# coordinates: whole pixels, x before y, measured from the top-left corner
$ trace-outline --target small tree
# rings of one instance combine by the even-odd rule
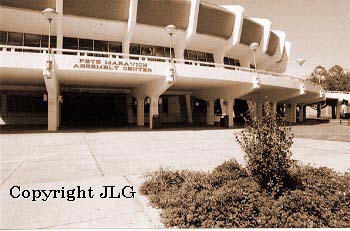
[[[248,121],[248,127],[235,137],[245,154],[245,158],[247,162],[247,168],[252,177],[260,186],[260,187],[277,196],[281,194],[284,188],[288,187],[291,178],[289,173],[289,169],[293,162],[291,159],[291,153],[290,149],[293,142],[292,140],[293,136],[290,131],[290,127],[284,127],[282,119],[272,115],[270,105],[265,103],[264,117],[260,120],[252,119]]]

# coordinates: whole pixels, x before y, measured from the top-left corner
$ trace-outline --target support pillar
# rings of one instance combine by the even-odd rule
[[[2,94],[1,97],[1,114],[3,115],[8,113],[7,104],[7,96],[6,94]]]
[[[133,122],[133,118],[132,105],[132,101],[133,103],[132,97],[131,95],[127,95],[127,108],[128,120],[128,124],[132,124]]]
[[[305,106],[301,104],[300,106],[299,104],[299,122],[304,122],[305,107]]]
[[[188,121],[191,125],[193,123],[192,110],[190,98],[190,95],[186,95],[186,104],[188,116]]]
[[[158,111],[159,103],[159,96],[153,96],[151,97],[150,108],[149,118],[150,122],[149,120],[149,125],[152,130],[153,127],[153,116],[158,115],[159,115],[159,109]]]
[[[63,0],[56,0],[56,11],[58,15],[57,14],[56,23],[56,32],[57,42],[56,42],[58,50],[63,48]],[[60,50],[59,54],[63,53]]]
[[[137,98],[137,126],[144,126],[144,97],[140,98]]]
[[[336,111],[336,119],[340,119],[341,113],[341,108],[342,102],[338,100],[337,102]]]
[[[60,107],[59,103],[58,96],[55,92],[48,92],[48,131],[57,131],[57,129],[59,126]]]
[[[331,105],[332,111],[332,119],[336,119],[336,106],[335,105]]]
[[[226,115],[228,116],[229,120],[229,127],[233,127],[234,125],[234,120],[233,122],[234,114],[233,108],[234,106],[234,99],[226,99],[226,106],[225,104],[226,110]]]
[[[213,100],[209,100],[207,106],[207,125],[214,125],[214,116],[215,118],[214,111],[214,107],[215,101]]]
[[[262,118],[263,102],[259,101],[255,101],[255,108],[256,110],[255,115],[255,119],[257,120],[261,120]]]
[[[287,108],[287,122],[294,123],[296,123],[296,104],[294,103],[290,104],[289,104]]]

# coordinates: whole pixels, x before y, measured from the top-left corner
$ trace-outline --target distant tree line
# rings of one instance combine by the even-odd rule
[[[309,77],[312,81],[317,83],[322,82],[322,86],[327,90],[332,91],[345,91],[350,92],[350,71],[345,72],[343,68],[338,65],[336,65],[332,67],[328,70],[324,67],[320,65],[318,65],[310,75]]]

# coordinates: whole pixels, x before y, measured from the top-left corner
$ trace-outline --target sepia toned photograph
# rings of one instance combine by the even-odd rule
[[[313,228],[350,228],[350,0],[0,0],[0,230],[72,229],[140,229]]]

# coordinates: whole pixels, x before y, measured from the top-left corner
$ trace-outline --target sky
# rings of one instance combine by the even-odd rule
[[[245,8],[245,13],[248,17],[267,18],[271,20],[273,29],[285,31],[287,37],[287,41],[290,41],[292,45],[290,57],[286,74],[308,76],[315,67],[319,64],[329,69],[332,66],[337,64],[341,66],[345,69],[350,69],[350,0],[206,0],[219,5],[240,5]],[[299,58],[303,58],[307,61],[301,68],[294,62]]]

